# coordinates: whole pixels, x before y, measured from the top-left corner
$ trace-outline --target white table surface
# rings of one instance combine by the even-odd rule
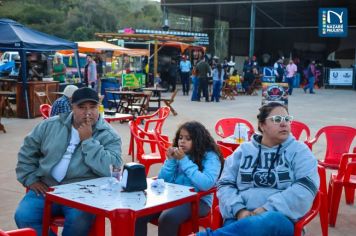
[[[75,183],[56,186],[52,187],[55,189],[50,194],[69,200],[97,208],[109,211],[117,209],[129,209],[137,211],[177,200],[197,194],[198,193],[190,191],[191,187],[168,183],[164,183],[164,188],[151,187],[152,179],[147,179],[147,188],[145,191],[135,192],[123,192],[120,183],[114,184],[112,190],[108,190],[109,182],[110,177],[99,178]]]

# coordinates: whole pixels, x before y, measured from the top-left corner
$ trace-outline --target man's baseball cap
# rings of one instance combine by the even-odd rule
[[[97,92],[90,88],[86,87],[83,87],[78,89],[73,93],[72,98],[72,104],[76,104],[76,105],[80,104],[84,102],[90,101],[92,102],[99,103],[99,98]]]

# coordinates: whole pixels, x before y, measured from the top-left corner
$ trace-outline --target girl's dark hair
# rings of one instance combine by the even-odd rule
[[[274,102],[273,102],[266,104],[259,108],[259,114],[257,115],[258,125],[258,129],[262,134],[262,130],[260,128],[260,124],[264,123],[265,122],[267,117],[269,116],[273,109],[275,109],[277,107],[281,107],[285,109],[288,113],[288,108],[284,105],[280,103]]]
[[[173,146],[178,147],[178,142],[181,130],[183,129],[188,132],[192,141],[192,148],[189,154],[191,157],[193,162],[198,165],[199,170],[202,171],[202,161],[206,152],[211,151],[215,152],[218,156],[221,163],[221,168],[223,167],[224,159],[220,152],[220,151],[214,140],[208,130],[200,123],[196,121],[191,121],[183,124],[179,127],[175,135],[173,142]]]

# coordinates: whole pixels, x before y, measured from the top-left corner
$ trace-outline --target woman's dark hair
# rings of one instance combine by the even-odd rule
[[[275,109],[277,107],[281,107],[285,109],[288,113],[288,108],[284,105],[280,103],[274,102],[273,102],[266,104],[259,108],[259,114],[257,115],[258,125],[258,129],[262,134],[262,131],[259,124],[261,124],[265,122],[267,117],[269,116],[273,109]]]
[[[235,68],[232,75],[235,76],[237,75],[237,70]]]
[[[198,165],[199,170],[202,171],[202,161],[206,152],[211,151],[215,152],[218,156],[220,160],[221,164],[221,170],[223,166],[224,159],[220,152],[220,151],[214,140],[208,130],[200,123],[196,121],[191,121],[183,124],[179,127],[175,135],[173,142],[173,146],[178,147],[178,142],[181,130],[186,130],[189,134],[192,141],[192,148],[189,154],[191,157],[193,162]]]

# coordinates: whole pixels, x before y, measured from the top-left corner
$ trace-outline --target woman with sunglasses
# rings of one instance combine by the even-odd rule
[[[258,129],[261,134],[255,134],[250,142],[243,143],[225,162],[225,166],[218,184],[217,196],[221,213],[224,219],[223,227],[213,232],[209,229],[205,232],[201,232],[196,235],[233,235],[240,236],[257,235],[261,236],[274,235],[281,235],[285,236],[294,235],[294,222],[306,214],[311,207],[319,187],[319,178],[317,170],[317,160],[305,144],[296,140],[290,133],[290,127],[293,117],[289,115],[287,108],[281,104],[273,102],[261,107],[257,116],[258,122]]]

